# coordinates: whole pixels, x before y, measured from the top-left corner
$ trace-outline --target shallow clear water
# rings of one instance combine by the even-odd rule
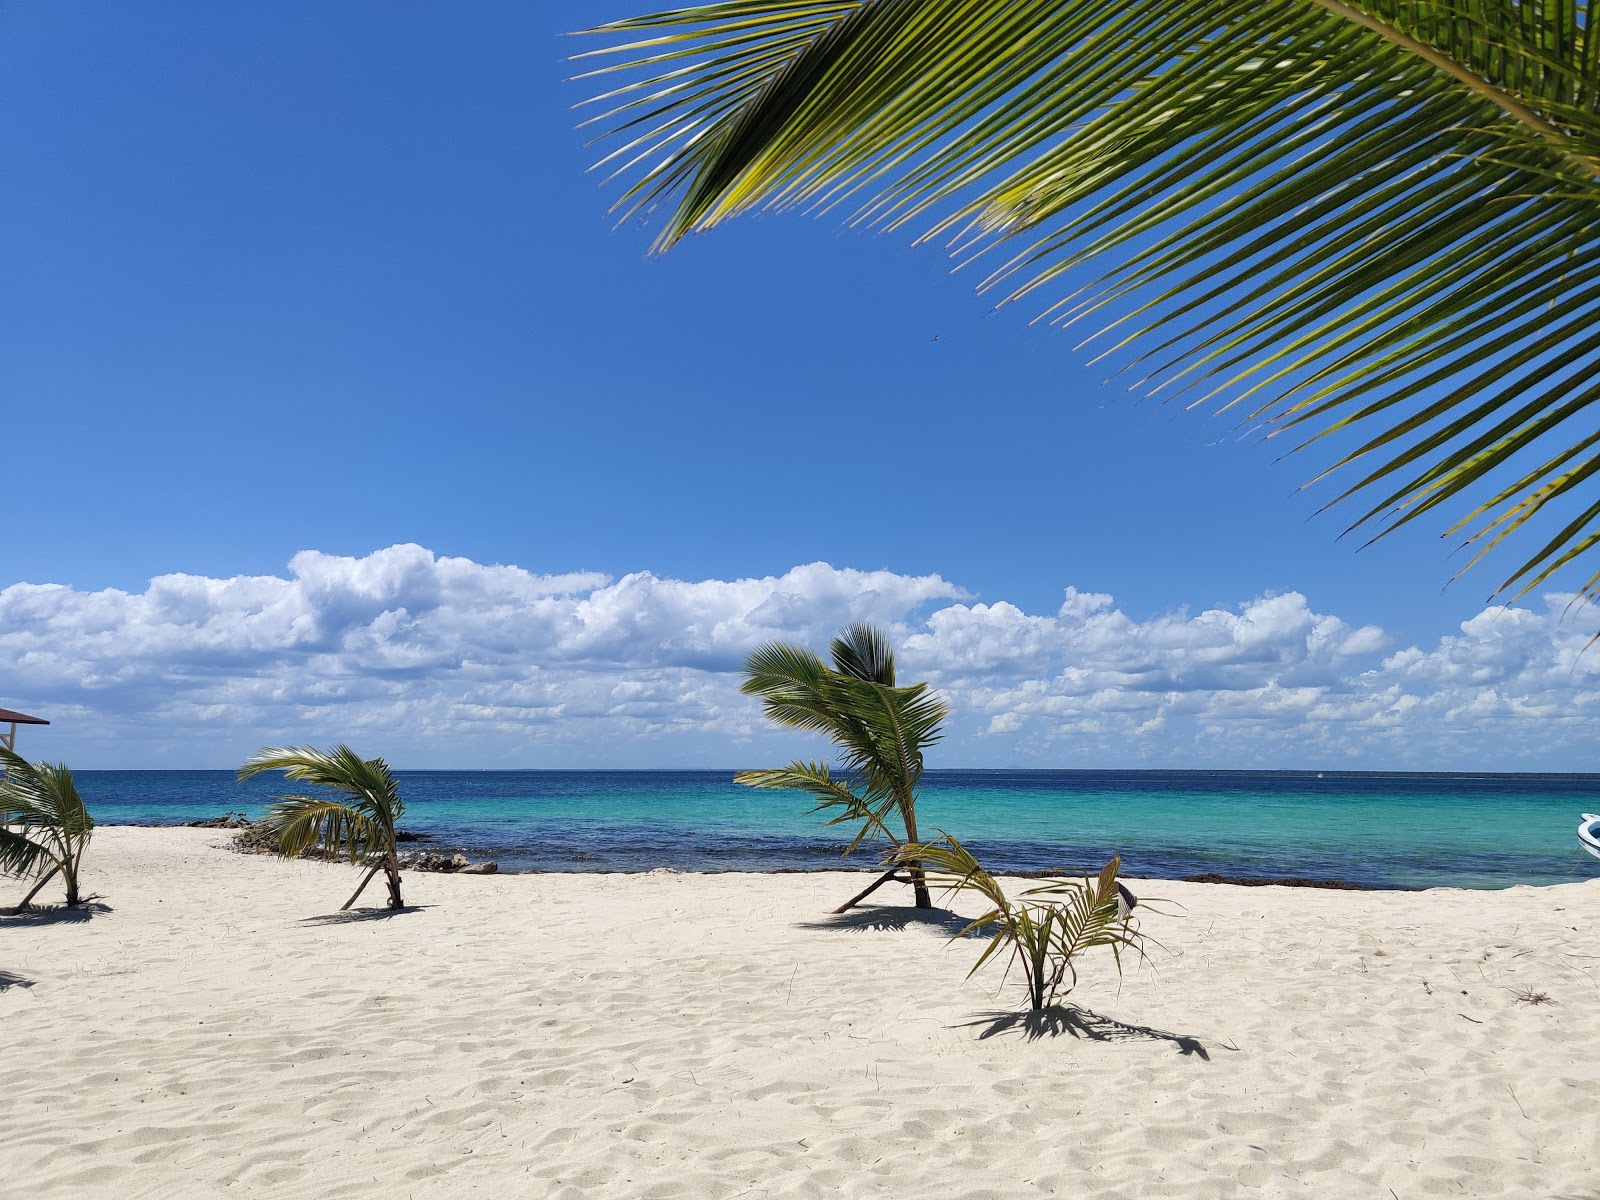
[[[1486,888],[1566,882],[1600,876],[1600,863],[1583,852],[1574,837],[1581,811],[1600,811],[1600,776],[1470,775],[1255,772],[932,771],[925,775],[918,810],[922,835],[952,831],[992,870],[1082,872],[1120,851],[1128,875],[1169,878],[1208,872],[1251,877],[1301,876],[1389,887],[1450,886]],[[407,806],[402,826],[436,838],[437,849],[499,860],[502,869],[589,870],[775,870],[873,866],[870,850],[838,860],[849,833],[823,827],[803,795],[740,788],[729,771],[397,771]],[[81,771],[76,774],[84,799],[102,823],[179,823],[241,810],[254,818],[286,787],[281,778],[262,776],[240,785],[225,771]]]

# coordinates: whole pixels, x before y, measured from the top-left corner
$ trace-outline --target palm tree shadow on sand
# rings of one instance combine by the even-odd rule
[[[384,920],[420,912],[436,906],[432,905],[408,905],[398,909],[384,908],[367,908],[344,911],[304,918],[299,923],[305,925],[321,926],[368,922]]]
[[[875,905],[862,905],[840,914],[831,914],[823,919],[798,923],[800,928],[816,930],[900,932],[913,927],[927,928],[944,932],[953,937],[970,924],[970,919],[945,909],[921,909],[903,906]]]
[[[984,1027],[979,1040],[1016,1032],[1030,1041],[1048,1037],[1066,1036],[1100,1042],[1133,1041],[1145,1040],[1171,1042],[1182,1056],[1194,1056],[1210,1062],[1210,1055],[1198,1038],[1140,1025],[1128,1024],[1075,1005],[1055,1005],[1039,1011],[997,1011],[984,1014],[958,1028]]]
[[[24,909],[0,908],[0,926],[12,924],[45,925],[67,923],[82,923],[113,911],[110,905],[91,899],[75,905],[33,905]]]

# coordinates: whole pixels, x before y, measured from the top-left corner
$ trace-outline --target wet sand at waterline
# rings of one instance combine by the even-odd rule
[[[1144,929],[1169,947],[1119,980],[1109,958],[1089,956],[1070,1005],[1039,1024],[1020,1019],[1023,986],[990,968],[967,980],[976,946],[946,941],[956,918],[915,912],[897,887],[846,918],[827,915],[861,880],[844,874],[405,876],[408,911],[329,918],[359,878],[351,867],[237,856],[216,830],[106,828],[95,835],[83,881],[102,901],[87,914],[0,917],[0,1194],[32,1197],[811,1197],[1256,1197],[1600,1197],[1600,881],[1492,892],[1359,893],[1138,881],[1134,890],[1183,906],[1144,917]]]

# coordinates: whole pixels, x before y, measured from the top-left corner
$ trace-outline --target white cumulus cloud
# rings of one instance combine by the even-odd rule
[[[951,733],[936,755],[939,764],[1229,767],[1347,765],[1432,768],[1581,769],[1591,765],[1600,710],[1600,650],[1583,653],[1590,631],[1565,613],[1570,596],[1549,596],[1538,606],[1487,609],[1432,645],[1394,647],[1382,630],[1320,613],[1298,592],[1252,597],[1232,607],[1133,620],[1108,595],[1067,588],[1058,611],[1033,615],[1002,599],[980,602],[938,575],[912,576],[811,563],[768,578],[684,581],[652,575],[544,574],[397,545],[356,559],[302,551],[282,576],[159,575],[140,593],[19,582],[0,590],[0,703],[43,712],[57,723],[29,738],[38,751],[89,765],[227,765],[262,743],[351,741],[404,765],[737,765],[815,748],[764,727],[758,708],[738,692],[740,662],[759,642],[777,638],[821,647],[842,624],[865,619],[888,627],[900,647],[903,675],[931,680],[952,703]]]

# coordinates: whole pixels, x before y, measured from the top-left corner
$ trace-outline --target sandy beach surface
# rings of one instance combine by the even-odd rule
[[[1144,923],[1170,950],[1119,981],[1109,959],[1088,959],[1070,1007],[1038,1026],[1019,1019],[1023,988],[988,969],[968,981],[974,946],[948,943],[950,913],[916,914],[899,887],[852,916],[826,915],[859,881],[840,874],[406,876],[407,912],[328,918],[357,881],[352,867],[237,856],[221,831],[110,828],[98,831],[84,871],[92,912],[0,918],[0,1194],[9,1197],[858,1197],[1426,1197],[1600,1197],[1600,881],[1495,892],[1356,893],[1145,882],[1135,889],[1183,905]]]

